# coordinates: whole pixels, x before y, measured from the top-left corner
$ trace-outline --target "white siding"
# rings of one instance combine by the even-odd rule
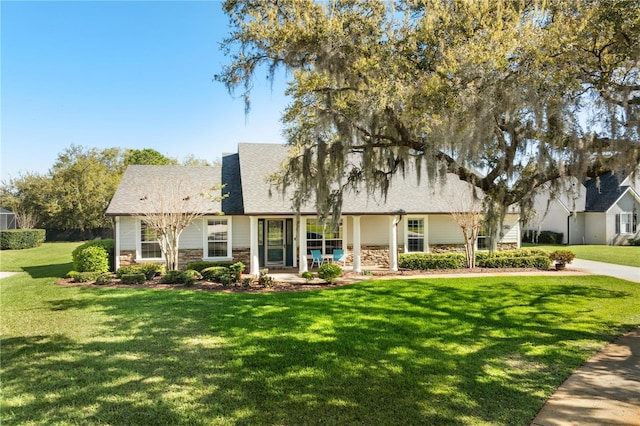
[[[516,243],[520,246],[520,233],[519,216],[515,215],[506,215],[504,222],[504,227],[510,227],[507,229],[503,227],[505,234],[501,241],[501,242],[506,243]]]
[[[120,250],[137,250],[137,244],[138,238],[137,234],[138,230],[138,223],[139,219],[132,217],[124,216],[120,218],[120,235],[118,236],[120,245]]]
[[[569,237],[570,239],[569,244],[585,244],[585,217],[584,213],[580,213],[573,216],[569,219],[569,228],[570,226]]]
[[[250,220],[249,216],[233,216],[232,221],[232,248],[246,248],[250,247]]]
[[[389,216],[361,216],[361,245],[389,245],[389,227],[390,225]],[[348,232],[349,235],[352,232]]]
[[[464,244],[464,238],[459,226],[455,221],[451,215],[429,215],[428,220],[428,231],[429,245],[436,244]]]
[[[605,215],[604,213],[599,213],[594,212],[590,213],[585,213],[585,244],[607,244],[606,236]]]

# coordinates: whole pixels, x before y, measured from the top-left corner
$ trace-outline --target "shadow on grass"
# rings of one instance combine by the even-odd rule
[[[59,278],[64,277],[73,267],[72,261],[67,263],[35,266],[26,267],[22,267],[23,270],[28,273],[31,277],[35,279],[44,278]]]
[[[85,290],[96,295],[79,306],[62,301],[50,309],[96,307],[108,315],[103,334],[78,343],[57,335],[13,338],[3,341],[3,384],[6,400],[2,418],[7,423],[212,424],[467,424],[472,423],[527,424],[553,390],[594,350],[579,342],[605,342],[620,330],[590,310],[591,304],[610,298],[622,304],[629,293],[576,285],[520,286],[507,282],[497,285],[460,288],[421,281],[410,284],[362,284],[324,291],[260,294],[218,294],[182,291],[114,290]]]

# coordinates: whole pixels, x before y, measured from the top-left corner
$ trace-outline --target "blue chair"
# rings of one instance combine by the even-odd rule
[[[316,265],[319,266],[323,264],[324,260],[322,254],[320,250],[311,250],[312,259],[311,268],[313,268],[314,264],[318,264]]]
[[[343,249],[334,249],[333,252],[333,262],[336,263],[342,262],[343,266],[347,265],[346,264],[346,258],[345,253]]]

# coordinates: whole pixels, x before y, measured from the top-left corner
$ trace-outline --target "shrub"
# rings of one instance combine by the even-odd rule
[[[228,267],[229,270],[233,273],[234,277],[234,282],[238,282],[240,279],[242,273],[245,269],[245,265],[241,262],[236,262]]]
[[[559,264],[570,264],[575,257],[575,255],[572,251],[564,249],[565,250],[557,250],[553,252],[548,255],[550,259]]]
[[[169,270],[162,278],[162,282],[169,284],[183,284],[186,286],[192,286],[198,278],[203,276],[197,271],[195,270],[187,270],[183,271],[175,270]]]
[[[122,284],[141,284],[145,282],[146,278],[144,274],[142,273],[126,273],[128,274],[124,274],[120,277]]]
[[[188,269],[183,272],[184,278],[182,283],[186,286],[192,286],[195,282],[195,281],[203,279],[201,273],[195,270],[191,269]]]
[[[108,267],[107,271],[112,270],[114,263],[114,243],[113,239],[100,239],[102,240],[95,239],[87,242],[75,248],[72,253],[72,257],[75,266],[76,261],[76,257],[85,249],[89,247],[100,247],[104,249],[107,254],[108,258]]]
[[[218,266],[223,267],[229,267],[233,265],[233,263],[228,261],[217,262],[215,261],[196,261],[187,263],[185,269],[187,270],[192,269],[190,270],[195,270],[201,273],[205,269]],[[244,270],[244,264],[243,267]]]
[[[487,257],[480,261],[476,260],[476,265],[479,267],[492,268],[533,268],[548,269],[551,263],[551,259],[546,255],[541,255],[539,256],[517,256],[509,257],[505,256]]]
[[[87,271],[85,272],[76,272],[73,276],[73,281],[77,283],[84,283],[89,282],[96,281],[98,278],[102,273],[103,272]]]
[[[208,281],[215,282],[221,282],[222,278],[221,278],[224,274],[228,273],[228,268],[224,266],[212,266],[202,270],[201,273],[204,279]]]
[[[530,243],[545,244],[562,244],[563,240],[563,233],[561,233],[550,231],[544,231],[528,230],[523,233],[522,240],[524,242]]]
[[[413,253],[409,254],[401,254],[399,260],[399,267],[404,269],[419,270],[446,269],[459,269],[465,265],[465,255],[462,253],[439,253],[435,254],[425,253]]]
[[[628,239],[629,245],[634,246],[640,246],[640,238],[635,238],[637,239]]]
[[[113,275],[110,273],[103,273],[96,278],[95,283],[98,285],[108,285],[112,283],[113,279]]]
[[[318,273],[318,277],[330,283],[332,283],[339,277],[343,274],[343,270],[339,265],[330,263],[326,263],[319,266],[317,273]]]
[[[258,281],[258,285],[265,287],[272,287],[275,283],[275,281],[273,277],[268,275],[268,269],[260,269],[259,274]]]
[[[147,280],[151,280],[154,276],[161,275],[165,273],[165,268],[164,264],[155,263],[151,262],[144,262],[146,263],[134,264],[128,265],[120,267],[116,272],[116,276],[120,278],[124,274],[129,274],[140,273],[144,274]]]
[[[301,274],[302,278],[303,278],[308,282],[314,279],[313,273],[310,271],[305,271]]]
[[[46,233],[44,229],[10,229],[0,231],[0,249],[5,250],[13,250],[33,248],[41,245],[45,241]]]
[[[109,271],[109,264],[108,253],[103,247],[95,246],[88,246],[80,250],[74,250],[72,254],[73,256],[74,268],[80,272],[97,272],[101,273]]]
[[[242,278],[241,284],[243,288],[247,288],[250,287],[253,280],[253,278],[251,277],[244,277],[246,278]]]

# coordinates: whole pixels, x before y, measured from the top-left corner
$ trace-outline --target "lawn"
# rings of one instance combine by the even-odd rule
[[[640,287],[629,282],[603,277],[502,277],[478,279],[432,279],[371,281],[327,290],[289,293],[238,294],[179,291],[62,287],[54,285],[55,278],[44,271],[69,268],[67,257],[61,264],[39,268],[0,281],[2,317],[2,393],[1,424],[334,424],[472,424],[527,425],[554,389],[592,354],[620,333],[640,325]]]
[[[560,249],[568,249],[575,253],[577,258],[588,260],[596,261],[629,266],[640,267],[640,246],[617,246],[595,245],[543,245],[523,244],[523,247],[536,247],[541,248],[550,252]]]

